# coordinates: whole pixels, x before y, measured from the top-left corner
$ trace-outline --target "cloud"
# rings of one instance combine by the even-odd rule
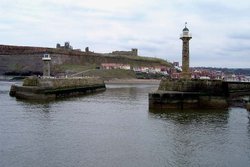
[[[250,40],[250,34],[247,32],[243,33],[237,33],[229,35],[229,36],[231,39],[232,40]]]
[[[57,42],[70,41],[74,48],[83,48],[88,46],[96,52],[110,52],[113,50],[130,50],[130,48],[138,48],[140,55],[163,58],[172,61],[181,61],[181,50],[182,44],[179,36],[184,26],[184,22],[188,21],[188,26],[194,38],[190,41],[191,66],[223,66],[228,67],[230,66],[249,67],[250,58],[245,55],[249,55],[249,36],[250,22],[249,18],[250,2],[245,0],[238,3],[232,0],[220,0],[222,1],[208,0],[201,1],[193,0],[186,1],[180,0],[171,1],[161,0],[129,0],[125,1],[109,0],[38,0],[34,1],[26,0],[16,0],[10,1],[2,0],[0,8],[0,37],[3,44],[9,44],[39,46],[54,47]]]

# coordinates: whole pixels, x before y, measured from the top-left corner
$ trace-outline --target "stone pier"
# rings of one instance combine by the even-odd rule
[[[202,108],[203,109],[222,109],[227,108],[230,104],[231,99],[237,97],[246,95],[250,95],[250,83],[232,82],[227,82],[220,80],[194,80],[176,79],[178,80],[170,79],[163,79],[160,84],[158,90],[155,92],[149,93],[149,108],[186,109]]]
[[[44,100],[53,100],[58,98],[75,96],[78,95],[82,95],[86,94],[100,91],[104,91],[106,88],[104,81],[98,78],[61,78],[54,79],[56,78],[43,78],[31,77],[33,78],[29,78],[25,79],[22,86],[12,85],[10,91],[10,96],[13,96],[19,99],[34,100],[39,100],[37,101]]]

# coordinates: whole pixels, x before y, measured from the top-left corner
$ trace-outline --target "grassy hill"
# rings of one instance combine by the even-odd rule
[[[115,69],[107,70],[97,69],[93,69],[95,70],[90,70],[81,74],[78,75],[81,76],[91,76],[100,77],[104,79],[105,80],[109,80],[114,78],[121,79],[131,79],[136,78],[136,75],[134,71],[130,70]]]

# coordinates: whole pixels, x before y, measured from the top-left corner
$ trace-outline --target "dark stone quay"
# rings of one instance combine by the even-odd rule
[[[246,96],[250,95],[250,82],[231,82],[219,80],[196,80],[174,79],[163,79],[160,84],[158,90],[155,92],[149,93],[149,108],[163,108],[186,109],[195,108],[220,109],[227,108],[230,104],[230,102],[234,99],[242,96]],[[250,106],[247,103],[246,106]]]
[[[186,27],[187,22],[180,37],[182,41],[182,67],[181,78],[177,79],[162,79],[160,85],[157,91],[149,94],[149,108],[155,108],[178,109],[193,109],[197,108],[206,109],[223,109],[227,108],[234,99],[246,95],[250,95],[250,82],[233,82],[221,80],[214,80],[192,79],[189,67],[189,40],[192,39],[192,35],[189,33],[189,29]],[[249,110],[250,106],[249,99],[245,102],[245,107]]]

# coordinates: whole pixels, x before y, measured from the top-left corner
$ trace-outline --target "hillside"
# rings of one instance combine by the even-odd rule
[[[43,67],[42,55],[46,53],[49,53],[52,59],[51,64],[51,71],[53,75],[65,74],[65,73],[69,72],[69,74],[90,69],[94,69],[100,67],[102,63],[113,63],[128,64],[133,67],[139,67],[144,66],[148,67],[155,66],[163,66],[168,67],[172,64],[161,59],[155,58],[146,57],[138,56],[129,56],[115,55],[105,54],[90,52],[85,52],[77,50],[70,50],[58,48],[50,48],[36,47],[20,46],[0,45],[0,74],[9,74],[13,73],[20,74],[30,74],[35,73],[37,74],[42,73]]]

